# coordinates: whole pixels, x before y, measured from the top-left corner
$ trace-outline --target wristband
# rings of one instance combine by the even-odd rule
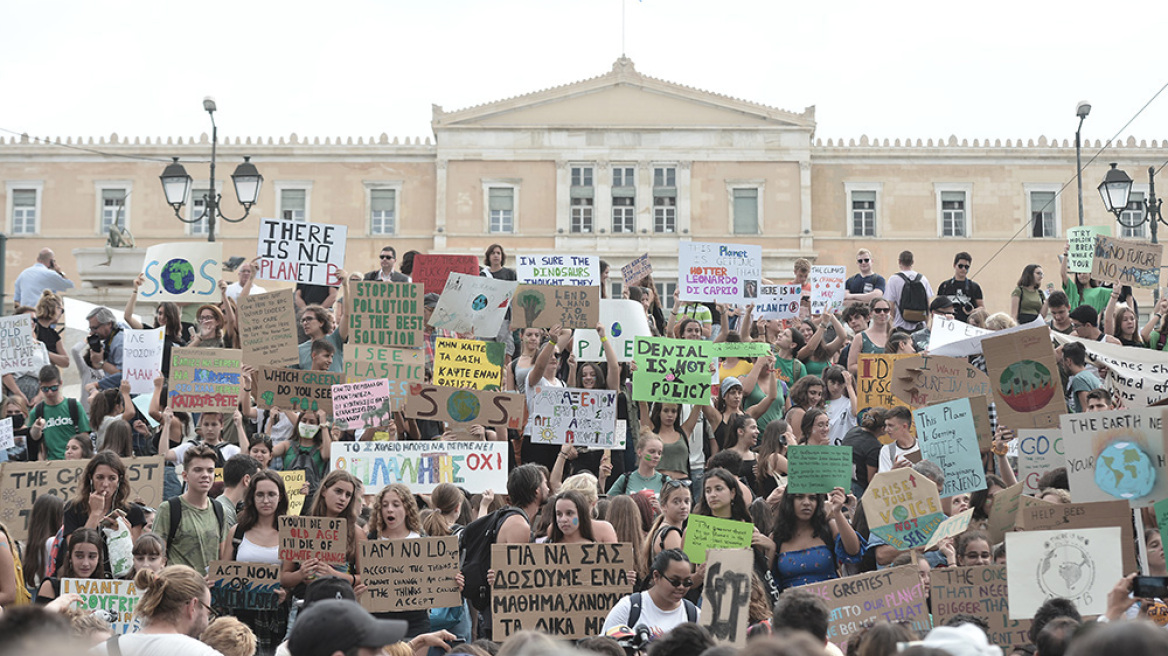
[[[557,341],[554,339],[549,339],[549,343],[554,346],[558,345],[557,344]]]
[[[608,340],[607,336],[602,336],[600,340],[600,341],[602,344],[608,341]]]

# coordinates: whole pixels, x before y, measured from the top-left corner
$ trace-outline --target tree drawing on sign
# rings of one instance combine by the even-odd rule
[[[543,294],[536,290],[529,289],[518,294],[513,303],[523,309],[526,322],[526,325],[532,325],[546,307],[546,302]]]
[[[1003,372],[999,381],[1002,398],[1010,407],[1019,412],[1030,412],[1044,408],[1053,397],[1055,390],[1052,374],[1047,367],[1040,363],[1032,360],[1022,360],[1008,366]]]

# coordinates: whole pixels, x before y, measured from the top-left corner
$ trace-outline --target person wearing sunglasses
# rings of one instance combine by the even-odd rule
[[[845,304],[856,303],[870,303],[872,300],[883,297],[886,286],[886,279],[873,271],[873,258],[871,252],[865,248],[861,248],[857,253],[857,263],[860,271],[845,282],[846,289],[844,297]]]
[[[365,274],[363,279],[367,281],[379,281],[400,283],[405,282],[409,282],[409,278],[405,275],[395,270],[397,263],[397,256],[394,247],[386,245],[380,252],[379,259],[380,267]]]
[[[650,583],[646,590],[622,597],[607,615],[601,634],[607,634],[610,629],[623,626],[632,628],[642,624],[654,635],[660,635],[685,622],[699,622],[700,610],[685,597],[695,583],[692,577],[690,560],[681,549],[668,549],[659,553],[653,560],[650,575]]]
[[[973,256],[966,252],[958,252],[954,258],[954,276],[940,284],[937,291],[939,297],[947,297],[952,301],[954,308],[954,318],[959,321],[967,323],[970,314],[978,308],[985,307],[983,293],[980,285],[968,277]]]
[[[867,329],[854,336],[848,355],[848,369],[853,377],[857,377],[859,354],[864,353],[880,354],[885,352],[885,347],[892,330],[892,302],[884,298],[873,299],[870,305],[871,322]]]
[[[47,460],[64,460],[67,443],[78,433],[89,434],[91,428],[84,409],[76,399],[66,398],[62,392],[62,382],[61,375],[57,367],[50,364],[42,367],[37,375],[44,401],[36,405],[29,414],[27,421],[29,429],[29,459],[34,461],[36,453],[43,453]]]

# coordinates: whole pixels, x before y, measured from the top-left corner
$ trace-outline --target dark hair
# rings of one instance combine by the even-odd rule
[[[1103,401],[1106,405],[1111,406],[1112,404],[1111,394],[1105,388],[1096,388],[1088,392],[1086,398],[1089,400],[1098,400]]]
[[[659,552],[652,562],[650,568],[651,572],[656,572],[662,574],[667,570],[672,562],[690,562],[688,556],[680,549],[667,549]]]
[[[411,275],[414,261],[414,257],[420,253],[415,250],[410,250],[403,254],[399,262],[399,271],[406,276]]]
[[[173,341],[181,340],[182,336],[182,327],[180,310],[177,304],[169,301],[164,301],[159,304],[158,309],[162,310],[162,314],[165,321],[165,335]]]
[[[1077,366],[1085,366],[1086,360],[1086,350],[1084,345],[1079,342],[1070,342],[1062,346],[1062,354],[1063,358],[1068,360]]]
[[[972,256],[967,252],[962,251],[957,253],[954,258],[953,264],[956,265],[962,260],[968,261],[972,264]]]
[[[116,419],[107,426],[104,434],[103,449],[111,451],[124,458],[134,457],[133,444],[133,430],[127,421],[120,419]]]
[[[791,338],[793,344],[791,349],[793,358],[806,344],[806,340],[800,330],[795,326],[791,326],[786,330],[790,330]]]
[[[681,339],[685,332],[685,330],[688,324],[693,323],[698,324],[700,328],[700,322],[693,318],[687,316],[679,323],[676,329],[676,337]]]
[[[565,536],[555,519],[555,507],[560,500],[566,500],[572,502],[576,509],[579,519],[579,530],[581,535],[589,540],[594,540],[591,518],[591,510],[588,503],[580,492],[573,490],[566,490],[557,494],[549,505],[553,508],[553,517],[550,527],[550,543],[557,543],[562,542]]]
[[[608,390],[607,383],[606,367],[605,363],[595,362],[583,362],[578,364],[577,371],[576,385],[580,388],[584,388],[583,376],[586,368],[593,368],[596,380],[594,390]]]
[[[1073,601],[1062,597],[1053,597],[1043,602],[1035,612],[1029,632],[1028,637],[1031,643],[1037,642],[1038,635],[1047,624],[1058,617],[1068,617],[1080,622],[1082,621],[1082,617]]]
[[[890,419],[896,419],[911,424],[912,420],[912,412],[907,407],[901,406],[896,406],[886,410],[883,414],[883,416],[885,423]]]
[[[812,375],[805,375],[797,380],[791,387],[789,391],[789,395],[792,407],[797,406],[806,409],[809,402],[808,393],[811,387],[820,386],[826,393],[826,386],[820,377]]]
[[[59,369],[54,365],[49,364],[42,366],[38,373],[38,381],[40,385],[44,385],[55,382],[59,382],[62,380]]]
[[[833,382],[841,385],[847,381],[844,375],[845,370],[842,366],[836,365],[829,365],[824,371],[822,375],[825,384]]]
[[[743,460],[741,455],[735,451],[727,449],[723,449],[707,460],[707,468],[712,469],[719,468],[724,469],[729,472],[735,472],[740,471]]]
[[[783,591],[775,605],[772,623],[772,630],[790,629],[807,631],[822,643],[826,643],[830,612],[824,600],[809,591],[793,588]]]
[[[254,476],[259,469],[259,462],[247,454],[239,453],[228,459],[224,465],[223,470],[223,480],[225,487],[234,487],[240,484],[245,476]]]
[[[0,618],[0,634],[4,637],[0,652],[6,656],[23,656],[27,654],[54,653],[54,647],[67,645],[57,642],[63,640],[76,648],[78,654],[88,646],[77,642],[70,621],[61,613],[47,611],[43,605],[7,606]]]
[[[912,345],[912,340],[910,334],[903,332],[893,332],[887,339],[885,350],[886,353],[899,353],[902,344],[905,343]]]
[[[380,251],[381,252],[389,251],[394,257],[396,259],[397,255],[396,250],[393,246],[388,245],[383,247]]]
[[[261,433],[257,433],[251,439],[248,446],[248,450],[262,444],[270,452],[274,451],[274,447],[272,439],[270,435]]]
[[[90,544],[97,547],[98,557],[98,564],[90,578],[107,578],[105,568],[105,553],[106,547],[102,535],[95,529],[82,527],[75,530],[68,537],[68,546],[62,567],[57,574],[58,578],[74,578],[75,574],[72,564],[72,556],[74,548],[81,543]],[[42,547],[44,545],[33,545]]]
[[[131,492],[126,467],[121,458],[114,451],[104,450],[94,455],[87,463],[73,498],[70,503],[70,509],[74,508],[89,514],[89,499],[94,490],[92,482],[97,468],[101,466],[108,466],[118,477],[118,487],[113,497],[111,509],[129,511],[127,501]]]
[[[212,447],[202,443],[193,445],[186,450],[183,460],[183,471],[185,472],[192,462],[197,459],[208,459],[216,463],[218,462],[217,453]]]
[[[812,530],[812,536],[822,540],[824,544],[834,551],[834,537],[824,507],[826,495],[822,494],[808,495],[797,495],[789,492],[784,494],[777,511],[775,518],[775,528],[772,538],[775,543],[776,551],[780,550],[783,543],[788,542],[796,536],[799,526],[795,509],[794,496],[814,496],[816,500],[816,507],[809,522]]]
[[[1054,290],[1047,298],[1048,308],[1063,307],[1069,307],[1069,300],[1065,292],[1058,290]]]
[[[986,481],[986,488],[972,492],[970,499],[970,505],[974,510],[972,517],[975,521],[988,519],[988,513],[986,510],[986,505],[989,500],[989,489],[995,486],[1004,489],[1007,487],[1003,479],[995,474],[988,473],[985,475]]]
[[[898,643],[915,641],[921,639],[910,627],[900,623],[893,623],[882,619],[870,627],[861,635],[859,642],[859,651],[866,656],[876,656],[896,654]]]
[[[1060,467],[1048,471],[1040,477],[1037,485],[1038,489],[1056,488],[1069,491],[1069,481],[1066,467]]]
[[[579,640],[576,644],[577,650],[585,651],[603,654],[610,656],[625,656],[625,651],[616,640],[607,636],[596,636]],[[464,647],[460,647],[451,651],[456,651]]]
[[[510,503],[518,507],[525,507],[536,501],[538,497],[538,492],[544,478],[544,473],[536,464],[528,463],[511,470],[507,482],[507,492],[510,499]]]
[[[854,303],[847,306],[844,310],[841,318],[844,323],[848,322],[857,315],[861,316],[866,319],[870,316],[871,313],[870,308],[862,303]]]
[[[744,501],[738,479],[726,469],[719,467],[713,467],[705,472],[705,477],[702,482],[702,488],[698,507],[695,513],[699,515],[712,516],[712,512],[708,505],[704,491],[706,483],[715,478],[721,480],[732,492],[730,519],[738,521],[750,522],[752,519]]]
[[[500,253],[500,266],[505,266],[507,257],[504,247],[501,244],[495,243],[489,246],[484,253],[484,265],[489,267],[490,263],[490,256],[491,252],[497,249]]]
[[[1081,623],[1069,617],[1059,617],[1046,624],[1039,633],[1035,642],[1037,653],[1047,656],[1064,656],[1070,644],[1072,638]]]
[[[58,496],[51,494],[39,494],[33,504],[29,517],[26,545],[44,545],[49,538],[54,536],[63,524],[64,501]],[[30,587],[34,587],[45,570],[46,549],[42,548],[30,548],[26,546],[23,561],[24,582]]]
[[[335,355],[336,351],[335,346],[326,339],[322,338],[311,341],[310,354],[315,354],[319,352]]]
[[[1088,624],[1095,625],[1089,632],[1075,637],[1066,653],[1067,656],[1094,656],[1100,654],[1168,654],[1168,637],[1163,629],[1147,621],[1125,621],[1105,624],[1094,622]]]
[[[76,440],[82,448],[82,458],[85,459],[93,458],[94,454],[93,442],[90,433],[77,433],[70,438],[69,442]]]
[[[906,266],[912,266],[914,262],[914,256],[912,252],[907,250],[904,250],[899,254],[898,259],[898,264]]]
[[[1029,289],[1034,287],[1036,283],[1036,278],[1035,271],[1042,266],[1038,264],[1028,264],[1024,269],[1017,283],[1018,286],[1024,289]]]
[[[664,635],[652,641],[647,652],[648,656],[699,656],[705,649],[715,646],[714,638],[706,628],[696,623],[686,622],[676,626]]]
[[[122,398],[119,389],[109,389],[99,391],[93,398],[90,404],[88,415],[90,424],[95,430],[103,424],[106,417],[114,414],[114,410]]]
[[[800,424],[802,436],[799,440],[799,444],[807,444],[815,422],[821,416],[828,416],[825,411],[817,407],[806,410]]]
[[[971,544],[978,541],[982,541],[986,543],[987,547],[991,549],[991,559],[992,557],[992,543],[986,532],[976,529],[970,529],[958,535],[954,539],[954,547],[958,561],[957,565],[961,566],[963,561],[966,548]]]
[[[770,456],[774,454],[784,454],[787,446],[785,436],[788,426],[786,421],[782,419],[772,419],[766,426],[760,438],[757,451],[758,469],[758,474],[761,478],[775,473],[770,470]]]
[[[1098,313],[1096,309],[1089,305],[1083,304],[1071,311],[1069,318],[1082,324],[1088,324],[1094,326],[1098,326]]]
[[[738,444],[739,438],[739,431],[747,429],[749,421],[756,421],[751,417],[743,413],[738,413],[733,415],[728,423],[724,446],[724,450],[729,450]]]
[[[320,305],[315,304],[304,307],[300,314],[301,319],[305,313],[311,313],[314,317],[322,326],[322,334],[327,335],[333,332],[334,326],[331,315]]]
[[[678,411],[675,417],[673,426],[672,427],[675,431],[684,436],[683,423],[681,420],[681,407],[679,404],[670,402],[657,402],[652,405],[650,416],[650,421],[653,433],[658,434],[662,428],[661,417],[663,406],[667,403],[678,406]]]
[[[887,413],[885,409],[876,407],[866,410],[861,418],[859,424],[865,430],[875,435],[883,433],[885,421],[887,417]]]

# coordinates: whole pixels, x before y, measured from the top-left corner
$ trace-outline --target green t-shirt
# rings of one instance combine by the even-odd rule
[[[43,415],[35,410],[29,414],[26,426],[30,428],[41,415],[46,421],[42,436],[46,451],[48,460],[63,460],[65,456],[65,450],[70,438],[79,433],[89,433],[91,429],[83,407],[77,401],[77,415],[81,426],[75,426],[69,409],[70,399],[64,399],[61,403],[54,405],[44,404],[43,409]]]
[[[615,496],[621,494],[632,494],[645,489],[653,490],[655,494],[660,494],[664,483],[668,480],[668,476],[660,472],[656,472],[653,477],[647,479],[641,476],[635,469],[617,478],[607,492],[608,496]]]
[[[1104,314],[1110,299],[1111,289],[1104,287],[1085,287],[1080,295],[1077,285],[1071,279],[1062,287],[1068,296],[1069,306],[1072,311],[1083,304],[1089,305],[1095,309],[1102,320]]]
[[[206,574],[209,564],[218,559],[220,543],[225,535],[227,523],[224,521],[224,530],[221,530],[214,510],[211,506],[216,501],[208,499],[208,506],[204,509],[194,508],[185,498],[179,496],[182,507],[182,516],[172,544],[167,545],[167,560],[169,565],[180,564],[189,566],[201,574]],[[170,520],[170,503],[161,503],[158,509],[154,525],[158,534],[165,539],[169,532]]]
[[[226,495],[221,495],[212,501],[218,503],[224,512],[224,527],[228,529],[238,523],[235,503],[230,500]]]

